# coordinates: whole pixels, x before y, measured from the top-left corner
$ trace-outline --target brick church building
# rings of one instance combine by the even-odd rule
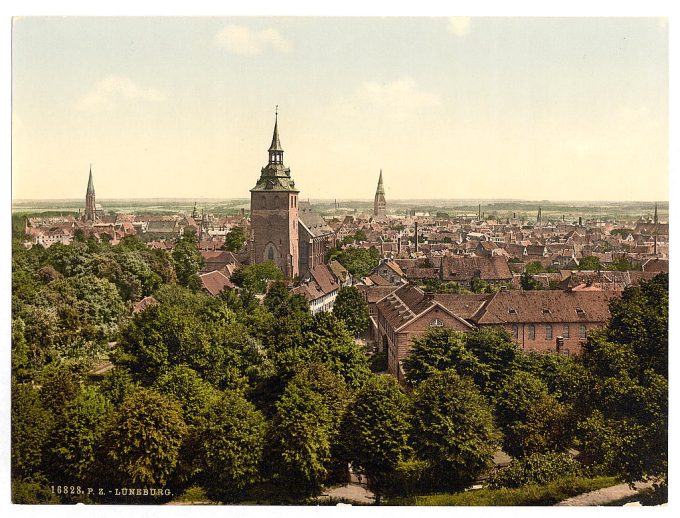
[[[278,114],[276,114],[274,130],[271,144],[268,150],[269,157],[268,164],[261,169],[261,174],[255,186],[251,190],[251,231],[250,254],[252,263],[260,263],[272,260],[287,278],[302,276],[319,264],[323,264],[326,251],[336,244],[336,235],[319,214],[315,213],[307,204],[299,205],[299,191],[296,187],[289,168],[283,164],[283,149],[280,142],[278,127]]]

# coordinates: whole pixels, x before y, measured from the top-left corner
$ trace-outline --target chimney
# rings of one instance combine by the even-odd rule
[[[582,218],[583,217],[579,216],[578,221],[578,225],[581,226],[582,226]]]
[[[401,252],[401,237],[397,237],[397,253],[400,254]]]

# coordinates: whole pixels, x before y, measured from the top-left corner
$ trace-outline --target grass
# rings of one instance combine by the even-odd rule
[[[514,489],[502,489],[496,490],[484,489],[455,493],[447,493],[391,499],[387,504],[392,505],[447,506],[551,506],[565,499],[619,483],[615,477],[597,477],[595,478],[567,478],[556,481],[543,486],[529,485]]]

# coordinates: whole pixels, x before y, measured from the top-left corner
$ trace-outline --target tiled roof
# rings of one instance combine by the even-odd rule
[[[147,296],[142,299],[138,302],[134,304],[133,309],[134,314],[138,313],[153,305],[158,304],[158,301],[152,296]]]
[[[489,300],[471,320],[477,324],[494,324],[534,322],[539,323],[602,322],[606,322],[609,318],[608,304],[614,298],[619,296],[619,292],[605,291],[589,291],[569,292],[553,290],[542,290],[538,291],[500,291],[493,295]]]
[[[299,219],[308,230],[312,237],[318,237],[324,235],[331,234],[334,232],[321,215],[315,212],[307,202],[299,202]]]
[[[338,289],[339,287],[334,278],[329,268],[324,264],[319,264],[313,268],[310,272],[311,275],[324,293],[330,293]]]
[[[397,289],[399,289],[395,286],[372,286],[356,285],[357,289],[364,294],[368,303],[373,303],[377,302],[391,293]]]
[[[512,276],[505,258],[500,256],[485,257],[463,256],[445,256],[442,261],[442,274],[443,280],[450,281],[461,281],[470,282],[473,278],[477,276],[483,280],[492,281],[512,280]]]
[[[202,286],[208,293],[214,296],[218,294],[227,288],[234,288],[234,284],[224,274],[219,271],[211,271],[213,272],[205,273],[200,275]]]

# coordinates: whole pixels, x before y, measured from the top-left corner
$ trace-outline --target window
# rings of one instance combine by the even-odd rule
[[[516,324],[514,324],[512,328],[513,336],[516,341],[518,338],[518,325]]]
[[[579,316],[585,316],[585,312],[582,308],[578,307],[574,310],[576,310],[576,314]]]
[[[531,340],[535,340],[535,325],[532,324],[528,326],[528,339]]]
[[[563,327],[563,338],[567,339],[570,338],[570,329],[569,324],[564,324]]]
[[[552,325],[549,324],[545,326],[545,338],[548,339],[552,339],[553,337],[553,330]]]
[[[430,324],[431,327],[443,327],[443,323],[442,321],[438,319],[434,319]]]
[[[579,338],[583,338],[582,339],[586,338],[586,326],[583,324],[579,324]]]
[[[508,311],[508,313],[513,315],[517,315],[517,310],[513,308],[509,308]]]

